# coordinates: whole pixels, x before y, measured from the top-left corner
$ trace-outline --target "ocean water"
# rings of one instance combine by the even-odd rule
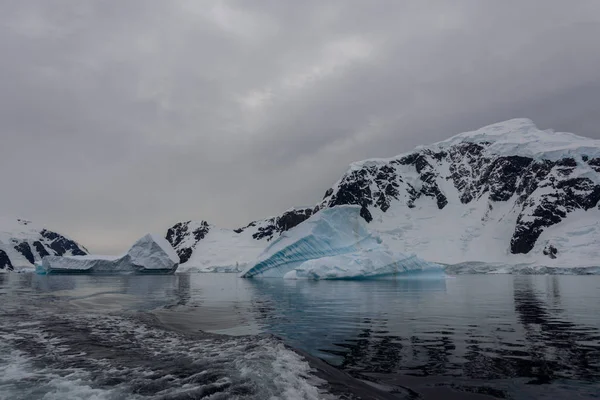
[[[439,280],[375,281],[288,281],[280,279],[242,279],[230,274],[178,274],[171,276],[40,276],[32,274],[0,274],[0,399],[372,399],[600,399],[600,276],[546,276],[468,275]]]

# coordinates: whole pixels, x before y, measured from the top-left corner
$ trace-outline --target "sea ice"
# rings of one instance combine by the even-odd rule
[[[378,236],[373,235],[367,228],[366,223],[360,215],[361,206],[343,205],[322,210],[298,226],[286,232],[265,249],[256,262],[242,273],[241,277],[275,277],[321,279],[347,279],[370,278],[420,272],[426,270],[442,272],[441,267],[419,259],[417,257],[389,251]]]
[[[134,273],[152,273],[167,274],[174,273],[179,264],[179,257],[168,241],[160,236],[152,234],[147,234],[136,242],[127,253],[120,257],[108,256],[69,256],[65,257],[47,256],[42,259],[41,265],[37,265],[37,272],[42,274],[59,273],[123,273],[127,274]]]
[[[419,277],[445,277],[444,270],[440,265],[428,262],[419,258],[415,255],[410,255],[389,251],[382,244],[381,248],[368,249],[363,251],[309,260],[284,275],[284,279],[312,279],[316,280],[329,279],[389,279]]]

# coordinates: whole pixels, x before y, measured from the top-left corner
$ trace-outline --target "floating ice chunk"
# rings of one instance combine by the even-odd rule
[[[266,277],[281,277],[305,261],[325,257],[356,252],[380,247],[381,241],[378,236],[374,236],[368,231],[365,220],[360,216],[361,206],[345,205],[322,210],[304,222],[283,234],[262,252],[257,262],[245,270],[240,276],[245,277],[261,276]]]
[[[132,265],[142,266],[146,269],[153,270],[170,270],[176,268],[179,263],[179,257],[169,242],[164,238],[155,234],[147,234],[136,242],[130,249],[127,254],[130,258]]]
[[[125,255],[119,257],[109,256],[69,256],[65,257],[49,256],[43,257],[41,265],[36,265],[36,271],[41,274],[60,273],[148,273],[169,274],[174,273],[179,264],[179,257],[167,240],[155,234],[148,234],[137,241]]]
[[[310,260],[303,263],[298,267],[284,275],[284,279],[390,279],[414,277],[434,277],[441,278],[445,276],[443,269],[440,265],[428,262],[419,258],[415,255],[391,252],[381,245],[381,248],[369,249],[362,251]]]

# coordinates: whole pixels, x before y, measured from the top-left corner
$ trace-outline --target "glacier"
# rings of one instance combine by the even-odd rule
[[[255,263],[242,272],[241,276],[246,278],[255,277],[284,277],[288,279],[357,279],[362,278],[389,277],[425,271],[437,272],[443,277],[443,270],[439,266],[419,259],[415,256],[391,252],[378,236],[372,234],[367,228],[366,223],[360,214],[362,207],[353,205],[343,205],[322,210],[301,224],[284,233],[263,251]]]
[[[179,257],[168,241],[159,235],[147,234],[134,243],[127,253],[121,256],[96,256],[92,255],[80,256],[47,256],[43,258],[41,264],[36,264],[36,272],[40,274],[69,273],[110,273],[127,274],[140,273],[171,274],[175,272],[179,264]]]

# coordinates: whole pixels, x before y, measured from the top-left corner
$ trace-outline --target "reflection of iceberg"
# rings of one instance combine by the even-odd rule
[[[289,279],[388,279],[418,277],[444,277],[444,272],[440,266],[423,260],[413,255],[405,255],[387,250],[381,246],[382,248],[369,249],[365,251],[320,258],[304,262],[298,267],[285,274],[284,278]]]
[[[301,224],[285,233],[264,250],[257,262],[242,273],[241,277],[281,277],[287,274],[287,278],[333,279],[356,279],[360,278],[391,277],[410,272],[414,274],[425,269],[441,273],[441,268],[412,256],[390,252],[377,236],[372,235],[368,230],[365,221],[360,215],[361,206],[345,205],[322,210]]]
[[[100,256],[68,256],[64,257],[52,256],[43,257],[42,264],[37,266],[37,272],[42,274],[59,273],[122,273],[126,274],[137,273],[150,273],[167,274],[174,273],[179,264],[179,257],[169,243],[163,238],[157,235],[148,234],[137,241],[126,254],[120,257]]]
[[[252,279],[247,281],[255,291],[253,298],[261,300],[250,302],[256,321],[262,326],[262,330],[283,338],[290,345],[308,352],[337,366],[348,351],[347,346],[359,341],[372,343],[385,338],[403,333],[409,338],[414,327],[414,321],[419,319],[422,314],[430,315],[446,305],[438,303],[441,295],[446,292],[447,279],[372,280],[358,281],[323,280],[319,281],[273,279]],[[374,336],[365,337],[361,334],[366,330],[370,330]]]

